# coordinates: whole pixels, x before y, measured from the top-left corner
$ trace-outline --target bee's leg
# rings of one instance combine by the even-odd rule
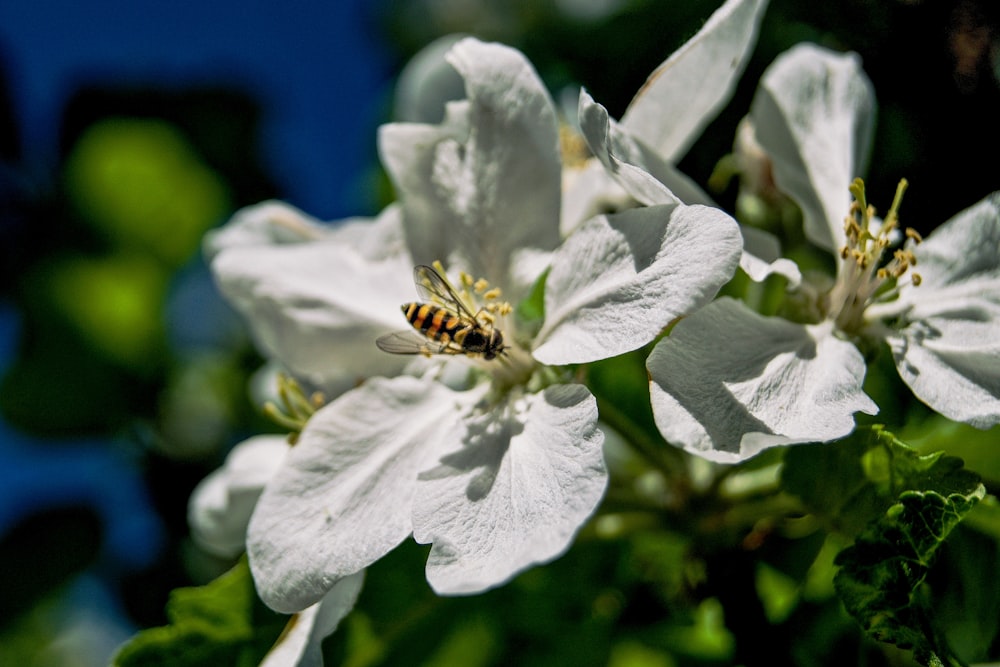
[[[452,340],[452,338],[447,332],[442,332],[439,337],[437,341],[441,344],[437,352],[440,354],[446,353],[450,353]]]

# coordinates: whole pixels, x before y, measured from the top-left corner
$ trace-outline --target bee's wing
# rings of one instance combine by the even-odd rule
[[[436,351],[426,338],[417,334],[412,330],[402,330],[383,335],[377,338],[375,342],[378,348],[386,352],[396,354],[432,354]]]
[[[475,321],[475,316],[453,290],[444,278],[431,266],[419,265],[414,268],[414,281],[418,294],[422,300],[442,305],[456,313],[469,319]]]

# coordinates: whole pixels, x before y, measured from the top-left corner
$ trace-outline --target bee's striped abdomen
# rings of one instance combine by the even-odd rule
[[[446,309],[433,304],[412,302],[403,306],[403,311],[409,323],[416,329],[432,340],[446,342],[455,339],[456,333],[468,327],[463,320]]]

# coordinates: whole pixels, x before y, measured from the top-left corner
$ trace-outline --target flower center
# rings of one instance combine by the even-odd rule
[[[315,392],[307,397],[301,386],[294,379],[280,372],[277,377],[277,386],[280,405],[272,401],[266,402],[263,408],[265,414],[277,424],[289,430],[287,438],[290,445],[296,444],[299,434],[313,414],[326,403],[326,397],[320,392]]]
[[[495,390],[503,393],[512,387],[526,384],[537,364],[526,349],[521,346],[513,326],[513,307],[503,297],[501,288],[492,286],[485,278],[476,278],[464,272],[460,272],[457,285],[451,283],[441,262],[436,260],[432,267],[443,283],[439,289],[418,289],[421,293],[430,295],[434,303],[456,314],[462,321],[462,334],[457,333],[451,341],[448,353],[462,353],[478,362],[478,366],[490,375]],[[480,351],[477,346],[479,341],[485,341],[489,351]]]
[[[865,324],[865,310],[873,303],[894,299],[906,284],[920,285],[920,275],[911,269],[917,263],[910,243],[908,247],[894,249],[889,257],[888,252],[899,236],[898,210],[907,185],[905,178],[898,185],[892,206],[883,220],[879,221],[875,216],[875,210],[866,202],[864,184],[861,179],[855,179],[850,188],[854,200],[845,222],[846,243],[840,250],[841,261],[836,282],[825,298],[825,312],[841,331],[853,335],[860,333]],[[920,234],[907,227],[902,233],[915,244],[921,242]]]

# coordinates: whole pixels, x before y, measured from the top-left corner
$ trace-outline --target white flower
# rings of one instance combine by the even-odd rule
[[[188,520],[193,541],[206,551],[222,558],[234,558],[245,550],[247,524],[262,490],[281,465],[289,449],[287,437],[262,435],[250,438],[233,447],[222,466],[204,478],[195,488],[189,501]]]
[[[282,436],[256,436],[237,444],[229,454],[223,466],[205,478],[195,489],[189,502],[189,522],[194,540],[207,551],[224,558],[232,558],[244,552],[247,523],[261,491],[280,466],[289,450],[287,439]],[[305,609],[291,620],[288,627],[261,663],[261,667],[319,667],[323,664],[321,646],[323,639],[333,633],[340,622],[354,606],[364,579],[363,571],[339,581],[319,602]]]
[[[764,75],[751,114],[759,143],[772,159],[775,183],[802,207],[806,233],[813,242],[837,253],[837,278],[831,288],[810,293],[804,284],[798,295],[810,304],[811,324],[758,315],[738,301],[723,298],[680,322],[650,355],[651,397],[657,424],[667,439],[713,461],[740,461],[770,446],[783,443],[833,440],[852,431],[855,411],[874,414],[878,408],[862,390],[866,366],[861,350],[883,341],[889,343],[900,375],[919,398],[944,415],[983,428],[1000,422],[1000,207],[1000,197],[993,195],[947,222],[919,245],[912,239],[893,257],[884,257],[898,232],[896,199],[884,221],[872,217],[865,204],[851,209],[851,192],[863,200],[863,184],[851,182],[865,163],[874,120],[874,93],[855,55],[841,55],[803,44],[780,56]]]
[[[434,544],[427,563],[427,579],[440,594],[474,593],[503,583],[522,570],[560,555],[599,502],[607,482],[595,398],[560,365],[584,363],[632,351],[653,340],[667,324],[709,302],[737,268],[741,243],[736,221],[717,209],[669,203],[591,218],[560,245],[559,222],[561,169],[555,108],[537,75],[520,53],[506,47],[464,38],[448,52],[447,60],[464,81],[466,98],[448,104],[444,121],[437,125],[398,123],[382,127],[379,137],[382,156],[400,200],[373,224],[373,234],[406,242],[381,254],[359,226],[346,242],[334,231],[294,244],[231,244],[217,254],[212,265],[226,294],[247,314],[265,350],[322,386],[328,374],[350,367],[369,379],[314,413],[279,471],[264,489],[249,525],[248,554],[259,594],[275,610],[293,612],[312,606],[344,578],[375,562],[412,533],[418,542]],[[449,278],[474,310],[499,301],[496,294],[457,277],[460,272],[489,279],[513,305],[522,302],[544,272],[544,320],[523,318],[500,307],[492,315],[507,347],[498,360],[417,357],[408,374],[397,375],[401,357],[377,351],[376,337],[407,326],[399,305],[415,300],[413,266],[439,260],[453,272]]]
[[[701,30],[652,72],[617,123],[585,90],[580,91],[578,117],[580,129],[594,157],[572,180],[568,196],[577,201],[563,213],[563,231],[570,230],[587,211],[621,208],[629,198],[642,205],[682,202],[715,205],[702,189],[676,168],[676,164],[732,93],[750,55],[768,0],[729,0],[710,17]],[[761,230],[743,226],[744,248],[740,266],[753,280],[761,281],[773,272],[784,276],[794,285],[801,278],[795,264],[780,257],[780,245],[773,236]]]

